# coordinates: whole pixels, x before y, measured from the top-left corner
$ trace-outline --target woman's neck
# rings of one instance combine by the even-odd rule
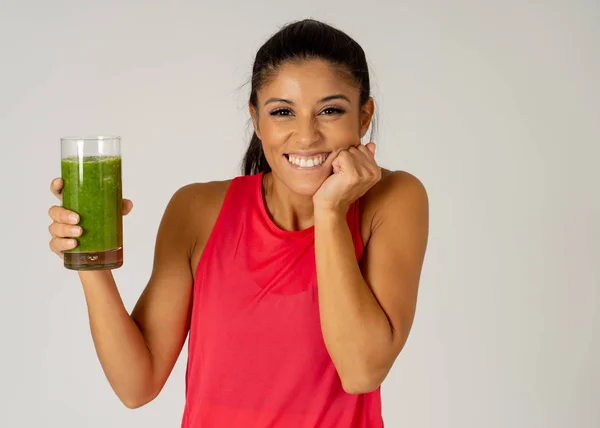
[[[292,231],[299,231],[313,226],[314,222],[314,205],[312,200],[312,196],[299,195],[294,193],[283,183],[275,178],[272,173],[265,173],[263,179],[263,187],[264,203],[266,208],[274,223],[283,230]]]

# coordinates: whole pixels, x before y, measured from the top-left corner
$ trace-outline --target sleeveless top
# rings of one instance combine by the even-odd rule
[[[186,399],[181,428],[382,428],[380,388],[367,394],[348,394],[343,390],[340,379],[325,346],[320,325],[314,243],[314,226],[298,231],[285,231],[274,224],[265,207],[262,185],[263,174],[236,177],[231,182],[215,224],[200,259],[194,284],[186,376]],[[347,220],[354,240],[357,262],[363,254],[357,201],[348,209]]]

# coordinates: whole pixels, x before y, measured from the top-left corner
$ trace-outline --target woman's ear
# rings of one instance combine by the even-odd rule
[[[375,107],[373,98],[369,96],[369,98],[365,104],[362,108],[360,114],[360,138],[362,139],[368,130],[371,123],[374,112]]]
[[[256,110],[253,105],[249,102],[249,111],[252,121],[254,132],[258,137],[260,140],[260,134],[258,122],[258,115]]]

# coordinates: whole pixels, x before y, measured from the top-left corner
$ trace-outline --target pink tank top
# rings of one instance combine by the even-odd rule
[[[263,201],[262,178],[261,174],[235,178],[231,183],[215,225],[200,259],[194,286],[186,379],[186,401],[181,428],[383,428],[380,388],[368,394],[350,395],[343,390],[339,377],[325,346],[320,326],[314,246],[314,227],[293,232],[281,230],[268,215]],[[347,219],[354,240],[357,260],[362,256],[363,250],[359,225],[358,202],[348,210]]]

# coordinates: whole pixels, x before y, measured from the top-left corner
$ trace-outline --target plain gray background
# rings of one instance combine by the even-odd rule
[[[137,204],[125,223],[125,266],[114,273],[127,308],[131,309],[149,277],[156,229],[167,201],[178,187],[191,182],[223,179],[237,175],[249,132],[246,105],[252,60],[258,47],[285,22],[310,17],[324,20],[351,34],[364,47],[372,68],[373,91],[379,112],[378,161],[383,167],[408,170],[422,180],[430,193],[431,229],[414,327],[406,346],[382,388],[386,427],[436,428],[555,427],[597,428],[600,424],[600,170],[600,3],[596,1],[340,1],[171,1],[22,1],[0,2],[0,128],[2,167],[0,334],[0,427],[178,427],[184,405],[185,350],[161,395],[149,405],[134,411],[126,409],[112,392],[98,362],[89,332],[86,307],[78,280],[48,249],[47,210],[55,201],[48,191],[50,180],[59,175],[59,138],[67,134],[114,134],[122,136],[124,147],[124,193]]]

